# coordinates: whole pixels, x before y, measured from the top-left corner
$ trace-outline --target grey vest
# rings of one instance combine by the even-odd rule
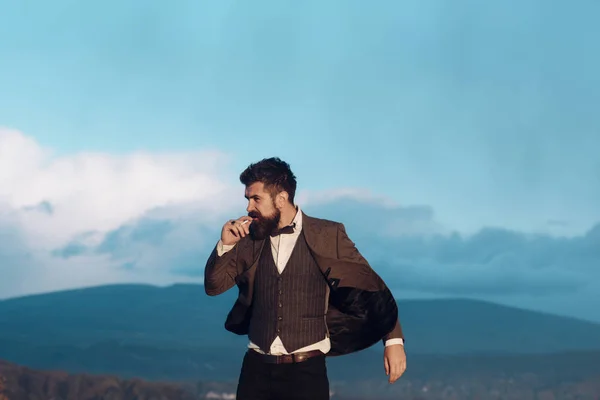
[[[279,336],[288,353],[322,340],[327,336],[327,328],[325,319],[327,308],[327,286],[326,281],[311,255],[302,231],[283,271],[280,275],[274,260],[271,249],[270,238],[267,238],[256,271],[252,312],[248,334],[251,341],[260,347],[262,351],[268,353],[272,342]]]

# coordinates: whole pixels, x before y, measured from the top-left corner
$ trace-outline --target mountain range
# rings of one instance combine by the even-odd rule
[[[177,284],[166,288],[147,285],[110,285],[54,292],[8,299],[0,301],[0,340],[19,339],[34,343],[84,346],[110,340],[125,344],[175,347],[234,346],[245,343],[246,338],[236,336],[224,330],[225,318],[237,294],[235,289],[216,297],[206,296],[202,284]],[[410,352],[422,354],[505,353],[543,353],[573,350],[600,349],[600,324],[582,320],[505,306],[482,301],[462,299],[443,299],[439,300],[399,300],[399,313]]]
[[[233,290],[220,296],[207,297],[201,284],[180,284],[164,287],[132,285],[109,285],[19,297],[0,301],[0,358],[34,368],[63,370],[77,372],[108,373],[153,379],[195,379],[228,380],[236,379],[247,338],[226,332],[223,323],[237,293]],[[462,299],[399,300],[399,311],[406,337],[406,349],[410,365],[406,374],[430,378],[437,374],[504,374],[546,369],[560,362],[559,374],[600,373],[600,324],[481,301]],[[333,379],[383,378],[382,346],[377,345],[353,355],[330,358],[329,365]]]

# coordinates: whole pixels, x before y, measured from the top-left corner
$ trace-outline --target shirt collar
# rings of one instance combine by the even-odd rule
[[[295,216],[292,222],[292,224],[295,224],[295,231],[300,231],[302,228],[302,212],[300,208],[300,206],[296,205],[296,209],[297,211]]]
[[[302,213],[300,207],[296,205],[296,214],[294,218],[290,224],[280,229],[277,229],[273,232],[271,234],[272,237],[278,237],[281,233],[292,234],[297,234],[301,231],[302,227]]]

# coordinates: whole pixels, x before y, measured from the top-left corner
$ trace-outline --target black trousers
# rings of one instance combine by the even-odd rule
[[[327,372],[325,355],[310,358],[301,362],[285,364],[279,364],[265,363],[259,354],[250,349],[244,356],[240,373],[237,391],[236,400],[329,400],[329,383]]]

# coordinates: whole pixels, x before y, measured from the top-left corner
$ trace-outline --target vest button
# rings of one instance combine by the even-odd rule
[[[279,316],[278,319],[279,320],[281,321],[283,318],[282,316]]]
[[[280,303],[277,305],[281,308],[282,307],[282,303]]]

